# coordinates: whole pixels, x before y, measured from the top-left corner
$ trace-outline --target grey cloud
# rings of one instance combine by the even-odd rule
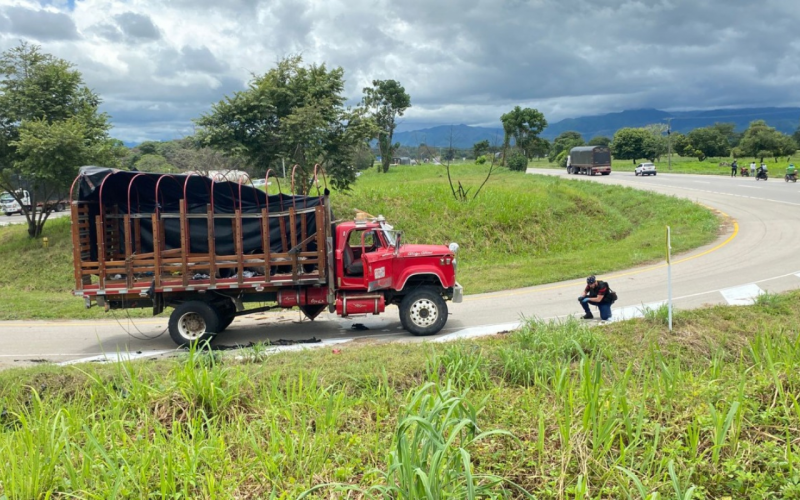
[[[186,70],[214,74],[223,73],[229,66],[223,63],[216,58],[206,46],[195,48],[184,46],[181,51],[182,55],[181,59]]]
[[[399,79],[411,96],[413,105],[404,118],[403,127],[422,127],[445,123],[498,124],[500,115],[517,104],[540,108],[551,122],[567,117],[639,108],[684,109],[760,105],[790,106],[800,102],[800,42],[795,42],[795,28],[800,22],[797,0],[772,0],[755,4],[750,0],[468,0],[328,0],[319,3],[308,0],[170,0],[169,5],[184,23],[180,12],[201,9],[230,22],[221,27],[198,25],[199,33],[206,28],[215,35],[195,46],[198,41],[171,40],[165,24],[163,35],[146,14],[128,12],[86,31],[109,41],[163,41],[127,48],[116,57],[129,67],[125,76],[111,72],[103,64],[81,56],[76,62],[90,84],[107,100],[107,108],[119,130],[138,136],[191,130],[191,121],[223,97],[243,88],[250,72],[264,73],[282,56],[300,52],[306,62],[344,67],[348,102],[358,102],[363,87],[375,79]]]
[[[161,33],[154,24],[149,16],[131,12],[128,12],[114,16],[114,17],[123,33],[128,37],[135,40],[148,41],[153,41],[161,38]]]
[[[34,10],[17,6],[5,7],[6,27],[3,31],[11,34],[28,37],[41,41],[74,40],[80,37],[72,17],[65,14],[52,12],[44,10]]]
[[[125,38],[122,32],[117,25],[106,23],[101,23],[91,27],[88,31],[106,40],[114,42],[121,42]]]

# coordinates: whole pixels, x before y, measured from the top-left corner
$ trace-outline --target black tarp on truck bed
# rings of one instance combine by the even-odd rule
[[[213,198],[214,214],[234,214],[240,207],[243,214],[260,214],[265,206],[269,213],[283,212],[293,207],[297,210],[315,207],[324,203],[322,196],[269,195],[254,187],[231,182],[213,182],[210,178],[198,175],[142,173],[88,166],[81,168],[73,201],[88,202],[92,261],[97,259],[95,216],[100,214],[100,205],[104,206],[107,212],[115,206],[119,215],[153,214],[157,207],[160,214],[180,214],[180,200],[184,198],[184,186],[186,186],[187,214],[205,214]],[[216,255],[235,255],[233,219],[216,218],[214,222],[215,250]],[[242,247],[244,255],[262,252],[261,220],[256,218],[242,218]],[[206,218],[193,218],[188,220],[190,253],[208,253],[208,223]],[[165,250],[181,248],[180,219],[164,217]],[[149,217],[141,218],[141,253],[153,252],[152,222]],[[269,229],[270,252],[283,251],[281,229],[275,221],[271,221]],[[317,232],[316,220],[313,213],[297,215],[295,231],[299,234],[304,217],[307,235]],[[307,244],[308,250],[316,249],[316,241]],[[288,240],[290,229],[287,224],[284,235]],[[123,239],[120,245],[124,248],[124,231],[120,231]]]

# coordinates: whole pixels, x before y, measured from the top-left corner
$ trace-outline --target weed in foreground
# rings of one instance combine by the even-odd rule
[[[499,476],[488,474],[474,474],[472,461],[469,449],[481,441],[493,437],[506,437],[520,443],[510,432],[501,430],[483,431],[478,426],[477,417],[484,407],[476,408],[466,400],[466,394],[460,394],[449,385],[444,389],[433,383],[427,383],[412,393],[405,412],[395,431],[392,450],[387,460],[387,470],[378,473],[384,483],[365,489],[349,485],[320,485],[304,492],[299,498],[304,498],[315,491],[332,487],[338,491],[356,491],[369,498],[388,498],[408,500],[421,500],[495,498],[508,498],[512,491],[527,498],[535,498],[517,485]]]

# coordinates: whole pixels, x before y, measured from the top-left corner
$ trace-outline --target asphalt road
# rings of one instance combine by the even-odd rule
[[[662,172],[658,176],[636,177],[631,173],[614,172],[609,176],[570,176],[578,181],[618,184],[686,198],[717,210],[730,218],[721,228],[721,235],[714,243],[685,254],[672,257],[673,302],[676,308],[688,309],[710,304],[745,304],[764,291],[777,292],[800,288],[800,184],[785,183],[782,178],[762,182],[755,179],[671,174]],[[61,362],[117,353],[152,355],[167,353],[175,348],[165,331],[167,318],[128,320],[122,311],[102,321],[0,322],[0,367],[21,366],[42,360]],[[466,297],[462,304],[450,304],[450,316],[446,328],[438,335],[424,340],[436,340],[498,332],[514,328],[523,317],[555,318],[582,313],[575,299],[583,290],[583,279]],[[342,341],[422,341],[401,329],[396,308],[390,306],[385,314],[345,320],[325,313],[314,322],[303,321],[298,312],[256,314],[236,319],[229,329],[214,341],[219,344],[245,344],[251,341],[325,339],[324,345]],[[667,299],[667,269],[664,261],[601,276],[611,282],[621,299],[614,305],[614,319],[619,320],[639,315],[643,306],[655,307]],[[565,171],[530,168],[529,174],[566,176]]]

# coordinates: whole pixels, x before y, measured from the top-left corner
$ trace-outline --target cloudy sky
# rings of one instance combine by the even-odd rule
[[[412,97],[412,105],[401,127],[406,130],[441,124],[499,125],[499,116],[515,105],[539,108],[551,122],[570,117],[647,107],[671,110],[751,106],[794,106],[800,103],[800,0],[195,0],[54,0],[48,1],[0,0],[0,51],[25,40],[42,46],[44,51],[74,62],[88,85],[101,96],[115,126],[112,135],[129,142],[180,137],[193,133],[192,120],[209,110],[211,104],[245,86],[251,75],[265,73],[281,57],[301,52],[305,61],[344,67],[349,99],[355,102],[372,79],[398,79]]]

